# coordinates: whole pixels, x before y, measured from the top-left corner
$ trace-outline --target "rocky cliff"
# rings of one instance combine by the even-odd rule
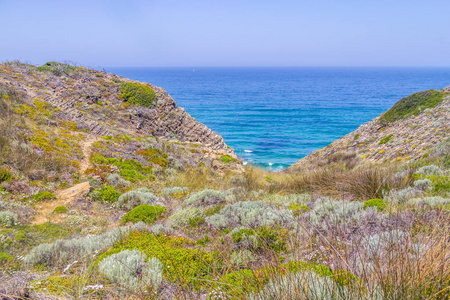
[[[203,124],[198,122],[175,103],[171,96],[163,89],[146,83],[141,83],[109,73],[86,69],[82,67],[75,67],[51,62],[39,68],[24,64],[8,65],[0,65],[0,84],[12,88],[28,100],[35,99],[48,103],[60,108],[56,119],[75,122],[77,129],[83,129],[99,136],[103,136],[113,133],[132,133],[144,135],[152,135],[187,142],[200,143],[214,150],[221,150],[234,154],[228,148],[220,135],[212,131]],[[137,106],[124,107],[120,89],[123,82],[131,82],[146,85],[153,89],[157,96],[156,106],[150,108]]]
[[[44,179],[53,176],[60,177],[63,172],[73,181],[80,173],[89,172],[106,176],[111,173],[120,172],[133,181],[128,170],[132,166],[135,181],[165,170],[189,167],[205,166],[222,174],[229,171],[243,172],[243,168],[232,149],[226,145],[222,137],[194,119],[184,109],[179,107],[165,90],[147,83],[139,82],[108,73],[54,62],[50,62],[40,67],[19,63],[10,63],[0,64],[0,133],[1,137],[0,150],[2,155],[0,163],[7,165],[17,173],[32,179],[37,171]],[[23,156],[36,163],[35,165],[22,162]],[[127,166],[122,165],[124,161],[129,162]],[[61,167],[54,171],[56,165]]]

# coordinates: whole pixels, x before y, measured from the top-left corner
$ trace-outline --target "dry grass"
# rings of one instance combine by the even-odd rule
[[[426,236],[421,233],[413,233],[419,228],[409,228],[395,228],[405,233],[404,239],[400,242],[390,240],[393,244],[386,253],[381,247],[375,249],[377,253],[373,259],[369,259],[364,250],[367,245],[363,243],[364,239],[354,240],[350,243],[344,244],[339,236],[329,236],[319,235],[318,244],[330,250],[329,255],[334,257],[333,264],[335,268],[347,271],[358,276],[358,282],[353,288],[355,292],[361,296],[374,293],[378,290],[384,295],[384,299],[448,299],[450,292],[449,288],[450,282],[450,217],[448,213],[442,212],[432,221],[427,224],[428,229],[432,228],[432,232],[427,232]],[[357,271],[357,264],[363,267]],[[422,246],[418,252],[417,244]],[[417,218],[422,217],[417,214]],[[355,264],[355,260],[360,261]]]
[[[397,178],[395,175],[395,167],[385,167],[377,165],[363,165],[359,167],[349,170],[330,167],[316,168],[312,170],[304,170],[299,173],[287,173],[278,183],[277,189],[288,192],[301,193],[307,192],[334,197],[342,197],[353,200],[366,200],[376,198],[382,198],[383,190],[389,190],[393,188],[403,188],[409,185],[412,179],[412,173],[404,178]]]

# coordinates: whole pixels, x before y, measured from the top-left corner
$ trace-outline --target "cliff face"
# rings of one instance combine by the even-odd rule
[[[49,71],[42,71],[38,68],[27,65],[16,66],[12,68],[5,65],[0,66],[0,84],[8,86],[20,93],[28,100],[37,98],[61,109],[56,118],[64,120],[75,122],[78,129],[84,129],[98,136],[102,136],[117,132],[157,136],[187,142],[200,143],[214,150],[222,150],[233,155],[233,151],[228,148],[221,136],[211,130],[203,124],[198,122],[181,108],[177,106],[175,102],[164,89],[151,85],[123,78],[115,75],[83,68],[68,67],[64,65],[52,64]],[[125,82],[132,82],[147,85],[153,89],[157,96],[157,105],[151,108],[136,106],[125,107],[121,106],[124,102],[121,98],[120,86]]]
[[[74,179],[77,172],[84,173],[85,169],[77,167],[82,159],[95,162],[92,172],[108,174],[118,171],[126,174],[125,167],[116,166],[124,161],[136,161],[133,171],[138,177],[163,172],[167,169],[181,169],[188,167],[206,166],[222,174],[228,171],[243,171],[242,166],[232,149],[226,145],[222,137],[203,124],[198,122],[175,103],[171,96],[163,89],[150,84],[131,80],[113,74],[52,62],[39,67],[18,63],[10,63],[0,64],[0,133],[5,143],[0,150],[5,151],[0,164],[6,164],[20,173],[24,174],[30,171],[43,171],[48,176],[57,159],[63,167],[53,175],[58,176],[67,171]],[[20,166],[20,156],[14,154],[23,151],[32,155],[38,154],[50,161],[46,166]],[[131,98],[126,98],[124,90],[125,86],[131,86]],[[89,158],[83,150],[87,141],[95,141],[89,144]],[[99,160],[95,157],[102,157],[108,161]],[[112,167],[112,161],[117,165]],[[143,172],[144,167],[149,169]]]
[[[373,120],[362,125],[358,129],[335,141],[326,147],[313,152],[290,167],[289,170],[294,170],[298,168],[322,165],[353,159],[359,163],[390,163],[395,162],[410,163],[425,158],[431,155],[443,155],[449,142],[450,124],[450,88],[446,88],[439,91],[430,90],[411,95],[400,100],[388,111]]]

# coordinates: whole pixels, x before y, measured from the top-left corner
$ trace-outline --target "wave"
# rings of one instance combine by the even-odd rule
[[[244,152],[248,153],[252,153],[254,151],[252,150],[244,150]]]

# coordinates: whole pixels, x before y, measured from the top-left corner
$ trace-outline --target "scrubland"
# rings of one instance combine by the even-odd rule
[[[114,133],[106,136],[93,136],[89,131],[53,117],[58,109],[43,101],[25,98],[7,85],[2,85],[0,92],[0,299],[375,299],[450,299],[450,139],[442,140],[438,147],[431,147],[425,156],[413,161],[369,162],[350,152],[332,155],[313,164],[304,164],[294,170],[272,173],[248,165],[242,173],[240,160],[219,153],[216,158],[222,166],[218,170],[210,160],[199,158],[199,154],[210,155],[199,145],[151,135]],[[78,69],[44,64],[41,74],[72,72]],[[64,200],[61,192],[87,182],[90,188]],[[139,95],[150,108],[157,99],[146,88]],[[133,96],[133,85],[124,85],[123,101]],[[141,105],[138,99],[126,105]],[[36,222],[44,213],[46,222]],[[84,168],[79,167],[83,159],[88,163]],[[54,208],[49,214],[41,207]],[[14,70],[15,66],[5,65],[5,69]],[[91,109],[104,109],[96,104]]]

